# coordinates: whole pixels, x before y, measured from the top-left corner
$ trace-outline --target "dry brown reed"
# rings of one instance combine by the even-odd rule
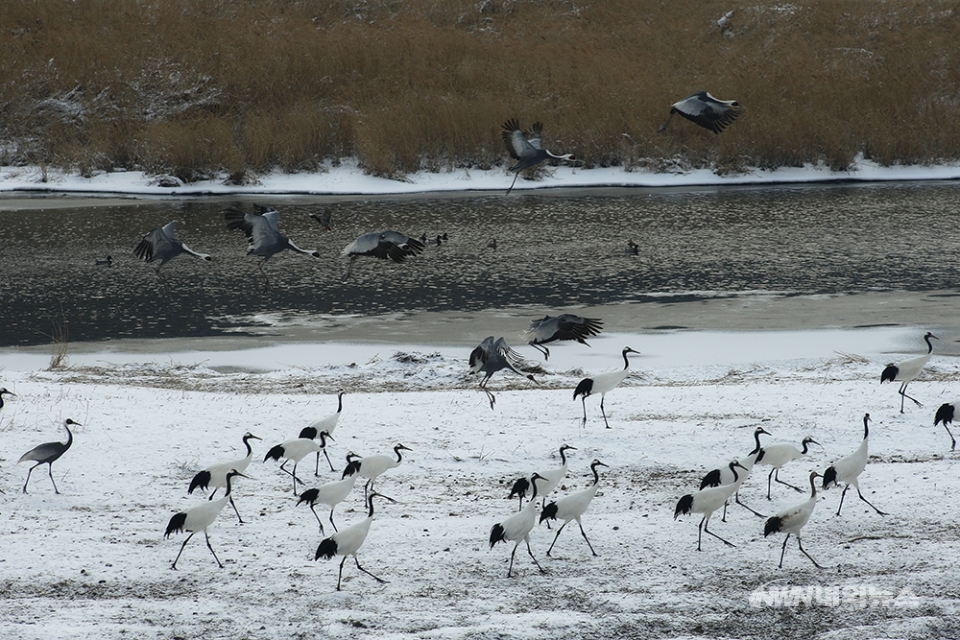
[[[399,178],[414,170],[498,166],[508,161],[499,138],[499,123],[517,116],[523,125],[542,119],[547,147],[576,155],[586,166],[711,167],[720,172],[818,162],[843,170],[859,153],[883,163],[929,163],[960,158],[960,9],[955,1],[800,0],[781,4],[734,0],[682,3],[645,0],[339,0],[5,0],[0,6],[0,163],[76,168],[84,173],[133,167],[191,180],[224,171],[241,181],[252,172],[316,170],[323,162],[354,156],[371,173]],[[666,135],[655,134],[673,102],[701,88],[743,104],[743,117],[720,136],[675,119]]]

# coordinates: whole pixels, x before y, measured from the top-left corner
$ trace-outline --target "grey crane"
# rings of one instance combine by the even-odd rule
[[[469,360],[471,374],[481,372],[485,375],[479,385],[487,395],[493,410],[495,403],[495,396],[485,386],[494,373],[503,369],[508,369],[536,383],[536,381],[532,374],[526,374],[518,368],[523,365],[523,358],[508,346],[503,337],[494,340],[494,336],[488,336],[471,352]]]
[[[542,318],[531,321],[529,329],[525,333],[529,344],[544,354],[545,359],[549,359],[549,349],[541,345],[555,341],[568,341],[575,340],[581,344],[587,345],[586,338],[598,335],[601,331],[603,326],[602,320],[598,319],[581,317],[573,314],[561,314],[557,317],[546,315]]]
[[[33,469],[45,463],[49,466],[48,473],[55,490],[55,493],[60,494],[52,475],[52,464],[62,456],[71,446],[73,442],[73,435],[69,428],[69,425],[83,426],[69,418],[64,421],[63,426],[68,435],[67,441],[63,443],[57,441],[41,444],[33,448],[21,456],[18,462],[31,461],[37,462],[29,470],[22,492],[26,494],[29,481]]]
[[[549,159],[561,160],[571,162],[575,160],[573,154],[555,154],[542,148],[542,123],[538,121],[533,124],[530,130],[525,131],[521,129],[517,119],[513,118],[503,123],[501,135],[510,156],[517,161],[509,170],[515,173],[514,179],[505,195],[508,195],[513,188],[521,171],[535,166]]]
[[[144,236],[134,249],[134,253],[137,258],[147,263],[159,261],[156,271],[157,275],[162,278],[160,271],[164,264],[181,254],[187,254],[206,261],[212,261],[212,256],[193,251],[176,237],[176,219],[163,226],[152,230]]]
[[[244,232],[249,242],[247,254],[261,257],[258,267],[266,282],[266,275],[263,270],[264,263],[275,254],[287,249],[316,258],[321,257],[317,250],[307,250],[297,247],[287,236],[280,232],[278,221],[279,214],[277,210],[254,204],[256,212],[252,213],[244,212],[234,207],[225,210],[224,215],[228,229],[238,229]]]
[[[367,256],[385,260],[389,259],[396,263],[403,263],[409,255],[417,256],[424,251],[425,243],[397,231],[387,230],[385,231],[365,233],[346,246],[341,252],[341,257],[349,257],[348,269],[343,279],[346,280],[351,274],[354,263],[358,257]]]
[[[741,106],[734,100],[719,100],[706,91],[699,91],[673,104],[666,122],[658,129],[658,133],[665,132],[672,116],[676,113],[700,126],[712,131],[717,135],[739,117],[740,113],[737,109]]]

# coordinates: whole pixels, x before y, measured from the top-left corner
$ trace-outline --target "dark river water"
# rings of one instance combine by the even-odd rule
[[[440,196],[338,200],[304,197],[151,199],[93,204],[86,200],[33,200],[27,209],[0,208],[0,346],[43,344],[65,319],[70,341],[134,338],[210,336],[241,328],[262,314],[387,314],[399,311],[467,311],[524,305],[554,309],[569,306],[707,298],[732,293],[776,292],[787,295],[884,291],[956,291],[960,286],[960,183],[899,184],[604,191],[561,193]],[[278,207],[281,229],[300,247],[320,250],[320,260],[285,251],[265,263],[270,285],[266,286],[240,232],[226,229],[222,210],[233,204],[252,211],[254,201]],[[388,229],[434,238],[446,232],[448,241],[400,264],[360,258],[346,283],[340,250],[361,233]],[[164,280],[133,256],[133,248],[146,231],[178,219],[178,237],[194,250],[213,255],[211,264],[181,256],[163,267]],[[333,231],[325,232],[308,214],[321,214],[326,206],[332,210]],[[627,250],[630,240],[640,246],[636,255]],[[95,264],[110,254],[112,267]]]

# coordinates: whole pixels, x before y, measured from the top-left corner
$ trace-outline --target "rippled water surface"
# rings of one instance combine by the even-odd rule
[[[324,314],[384,314],[401,310],[458,311],[528,305],[545,308],[702,297],[731,292],[817,293],[956,290],[960,277],[956,255],[960,242],[960,184],[904,184],[621,191],[571,195],[554,193],[325,201],[319,198],[258,198],[280,209],[280,227],[298,246],[320,250],[320,260],[285,251],[265,263],[270,285],[265,287],[241,232],[226,229],[222,211],[233,203],[252,210],[253,199],[140,200],[127,204],[56,206],[0,211],[0,345],[47,343],[55,325],[66,318],[70,341],[130,337],[206,336],[237,328],[259,313]],[[400,265],[361,258],[346,283],[340,250],[361,233],[392,228],[414,236],[448,234],[449,240]],[[132,252],[141,235],[176,218],[179,238],[193,249],[214,255],[212,264],[181,257],[165,265],[161,282],[152,266],[137,262]],[[332,210],[334,230],[326,233],[308,214],[321,213],[326,206]],[[109,253],[114,259],[111,267],[94,264]],[[630,239],[640,245],[637,256],[626,250]]]

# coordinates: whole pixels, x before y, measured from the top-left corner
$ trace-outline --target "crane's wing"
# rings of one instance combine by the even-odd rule
[[[585,318],[571,314],[562,314],[556,317],[546,316],[541,319],[533,320],[525,334],[528,339],[528,344],[539,344],[544,342],[555,341],[575,340],[586,345],[585,339],[599,334],[602,329],[602,321],[598,319]]]
[[[480,370],[485,362],[487,361],[494,351],[494,340],[493,336],[489,336],[482,341],[478,346],[474,348],[470,355],[469,364],[472,372],[476,372]]]
[[[145,262],[152,262],[157,255],[162,255],[172,249],[176,239],[175,232],[176,220],[165,225],[152,230],[143,237],[134,250],[136,257]]]
[[[387,239],[379,232],[365,233],[346,246],[341,252],[341,256],[368,256],[380,259],[391,259],[397,262],[402,262],[406,257],[406,251]]]
[[[714,99],[706,100],[707,94],[698,93],[690,96],[672,105],[672,109],[683,117],[718,134],[739,117],[740,113],[730,106]]]
[[[499,354],[503,356],[510,366],[515,369],[526,365],[526,362],[520,354],[509,347],[504,338],[500,336],[494,344],[494,347]]]
[[[520,128],[518,121],[514,118],[503,123],[501,135],[510,156],[517,160],[535,155],[537,147],[534,147]]]
[[[533,124],[530,130],[529,130],[524,134],[530,145],[539,150],[542,149],[542,122],[537,121]]]
[[[396,231],[388,230],[380,233],[381,241],[394,245],[394,249],[388,249],[391,259],[397,262],[402,262],[408,255],[418,255],[423,252],[425,246],[423,242]]]
[[[226,209],[224,214],[228,229],[240,229],[245,233],[252,248],[256,248],[275,242],[279,235],[273,228],[267,217],[263,215],[247,213],[234,208]]]
[[[279,212],[276,210],[270,210],[261,214],[268,224],[270,228],[275,234],[280,235],[280,231],[278,221]]]

